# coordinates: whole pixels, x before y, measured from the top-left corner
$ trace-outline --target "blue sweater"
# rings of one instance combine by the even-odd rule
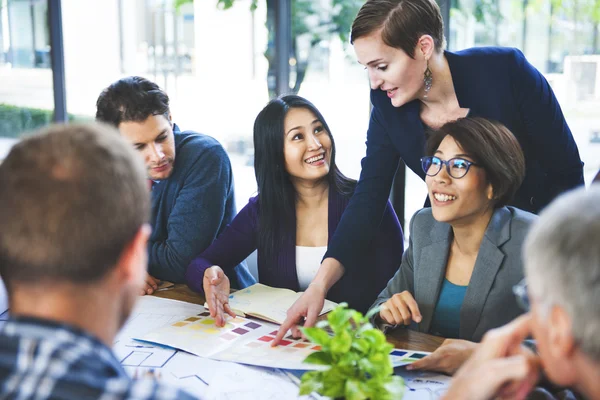
[[[157,182],[153,187],[151,196],[152,206],[151,223],[153,231],[148,245],[149,259],[149,274],[160,279],[180,283],[184,282],[186,268],[190,261],[206,249],[233,219],[236,213],[234,197],[233,177],[229,158],[222,146],[213,137],[189,131],[181,132],[175,124],[174,129],[176,151],[173,172],[168,179]],[[231,272],[230,279],[235,287],[243,287],[254,282],[245,265],[241,263]]]
[[[558,194],[583,184],[583,167],[577,147],[557,100],[544,76],[530,64],[518,49],[485,47],[470,49],[454,53],[444,52],[450,68],[456,94],[460,107],[470,109],[469,117],[476,116],[498,121],[508,127],[517,138],[523,150],[526,164],[526,176],[511,205],[536,214]],[[324,257],[333,257],[345,265],[352,265],[352,260],[362,253],[376,234],[378,225],[383,215],[393,178],[400,158],[421,178],[426,178],[418,160],[424,155],[426,138],[425,127],[420,117],[420,101],[416,100],[397,108],[393,106],[383,90],[371,90],[371,99],[373,106],[367,136],[367,148],[358,185]]]

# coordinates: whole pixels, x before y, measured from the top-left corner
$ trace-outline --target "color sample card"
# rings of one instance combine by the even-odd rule
[[[228,317],[224,327],[217,327],[214,320],[209,313],[203,312],[172,323],[167,326],[152,331],[143,336],[136,339],[160,344],[180,349],[196,355],[213,359],[274,368],[295,369],[309,370],[323,368],[322,366],[303,364],[303,360],[311,353],[320,350],[321,347],[300,339],[294,339],[291,335],[284,338],[277,347],[270,347],[277,333],[278,325],[261,321],[251,320],[241,317],[232,318]]]
[[[410,364],[421,359],[432,353],[399,349],[395,349],[390,352],[390,357],[392,362],[392,366],[396,367]]]
[[[227,317],[225,327],[217,327],[214,320],[207,311],[171,323],[135,339],[157,343],[186,351],[199,356],[219,360],[266,367],[299,370],[312,370],[326,368],[318,365],[306,364],[302,361],[311,353],[321,350],[320,346],[301,339],[295,339],[290,335],[281,340],[277,347],[270,347],[279,328],[276,324],[239,317],[233,318]],[[390,354],[393,367],[409,364],[425,356],[429,353],[395,349]]]

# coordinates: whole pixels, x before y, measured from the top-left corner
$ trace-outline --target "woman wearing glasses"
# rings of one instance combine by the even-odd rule
[[[470,353],[470,351],[488,330],[506,324],[522,312],[511,289],[522,280],[524,275],[521,259],[521,247],[530,224],[537,218],[534,214],[506,205],[520,185],[523,178],[525,165],[523,154],[518,142],[509,130],[502,125],[479,118],[465,118],[445,125],[432,135],[427,143],[427,156],[421,159],[432,208],[424,208],[414,215],[410,223],[410,241],[399,269],[371,307],[382,307],[374,322],[382,328],[406,326],[419,331],[459,340],[448,342],[436,352],[412,366],[439,370],[451,374]]]
[[[583,184],[583,168],[576,144],[552,89],[542,74],[528,62],[521,51],[513,48],[481,47],[455,52],[445,50],[443,19],[435,0],[368,0],[361,8],[352,25],[351,40],[358,60],[368,73],[371,86],[372,111],[367,134],[367,148],[357,188],[331,241],[313,287],[290,310],[286,328],[321,306],[324,294],[320,288],[331,286],[335,278],[354,268],[350,262],[367,249],[381,217],[400,158],[416,174],[425,178],[419,164],[425,148],[426,132],[429,128],[437,129],[445,123],[467,116],[484,118],[499,121],[513,132],[523,149],[525,160],[524,180],[509,204],[535,214],[562,192]]]

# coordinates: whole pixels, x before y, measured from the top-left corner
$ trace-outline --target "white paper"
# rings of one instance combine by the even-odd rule
[[[138,300],[130,316],[117,336],[115,342],[136,336],[140,337],[152,330],[159,328],[193,313],[201,312],[205,309],[200,305],[152,296],[142,296]]]
[[[184,316],[204,310],[202,306],[174,300],[160,298],[152,296],[142,296],[138,301],[125,325],[118,335],[113,346],[114,353],[130,376],[143,375],[145,371],[152,371],[160,374],[160,380],[173,386],[184,389],[196,396],[203,398],[214,373],[215,367],[219,362],[191,355],[178,350],[149,343],[144,343],[132,340],[133,336],[143,335],[148,332],[180,319]]]
[[[285,373],[277,370],[239,365],[238,363],[233,365],[222,365],[218,367],[214,377],[208,390],[205,395],[208,400],[270,400],[293,399],[310,399],[311,397],[298,395],[299,390],[298,386],[289,379]]]
[[[419,371],[409,371],[402,369],[397,374],[404,378],[406,389],[402,400],[435,400],[440,398],[448,389],[451,382],[451,377],[433,372]]]

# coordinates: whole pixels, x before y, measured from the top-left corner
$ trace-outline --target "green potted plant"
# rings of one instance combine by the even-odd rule
[[[389,355],[392,348],[381,331],[373,327],[369,320],[378,310],[372,310],[364,317],[360,312],[347,308],[347,303],[342,303],[329,313],[327,320],[319,321],[315,327],[301,329],[307,339],[321,346],[321,350],[309,355],[303,362],[327,366],[325,369],[307,372],[301,377],[300,394],[305,395],[313,392],[335,399],[357,400],[370,399],[374,400],[401,399],[404,391],[404,383],[401,377],[393,375],[393,369]]]

